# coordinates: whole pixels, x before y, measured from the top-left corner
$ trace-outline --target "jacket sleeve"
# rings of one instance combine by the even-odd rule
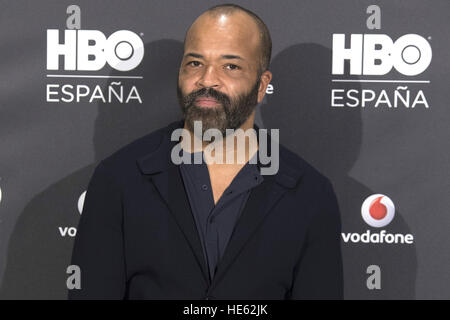
[[[305,246],[303,249],[302,255],[295,269],[294,279],[290,299],[343,299],[343,269],[340,240],[341,234],[341,222],[339,209],[335,193],[331,184],[327,178],[324,189],[319,201],[318,209],[313,215]]]
[[[72,254],[71,264],[80,267],[81,289],[69,289],[68,299],[123,299],[125,294],[126,280],[126,274],[123,243],[122,214],[122,202],[120,189],[107,170],[102,161],[96,168],[88,186],[82,213],[78,226]]]

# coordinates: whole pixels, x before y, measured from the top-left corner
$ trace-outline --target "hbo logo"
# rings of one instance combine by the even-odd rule
[[[428,68],[432,58],[432,51],[429,43],[422,37],[416,34],[408,34],[401,37],[394,42],[389,36],[381,34],[352,34],[350,38],[350,47],[345,47],[345,34],[333,34],[333,43],[332,74],[344,74],[344,60],[350,60],[350,74],[355,75],[384,75],[391,71],[392,67],[402,74],[408,76],[414,76],[420,74]]]
[[[61,55],[64,59],[64,70],[74,70],[93,71],[102,69],[106,62],[113,68],[119,71],[128,71],[133,69],[139,65],[143,58],[144,52],[144,44],[140,37],[131,31],[125,30],[116,31],[107,38],[101,31],[95,30],[65,30],[64,35],[64,43],[60,43],[59,38],[59,30],[50,28],[47,32],[47,70],[59,70],[59,58]]]

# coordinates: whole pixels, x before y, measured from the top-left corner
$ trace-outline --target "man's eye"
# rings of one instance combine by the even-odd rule
[[[240,67],[234,64],[227,64],[226,67],[227,69],[232,70],[236,70],[240,69]]]
[[[196,67],[200,66],[201,63],[198,61],[192,61],[186,64],[188,65]]]

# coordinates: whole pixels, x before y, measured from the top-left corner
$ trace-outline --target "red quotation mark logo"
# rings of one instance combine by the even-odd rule
[[[376,194],[368,197],[363,203],[361,210],[364,221],[371,226],[379,228],[387,225],[393,220],[395,213],[395,207],[391,199],[384,195],[380,194]]]

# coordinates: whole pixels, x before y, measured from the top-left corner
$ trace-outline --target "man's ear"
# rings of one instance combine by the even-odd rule
[[[267,86],[269,85],[272,78],[272,73],[268,70],[267,70],[263,72],[260,77],[260,83],[258,91],[258,103],[260,103],[263,99],[266,93]]]

